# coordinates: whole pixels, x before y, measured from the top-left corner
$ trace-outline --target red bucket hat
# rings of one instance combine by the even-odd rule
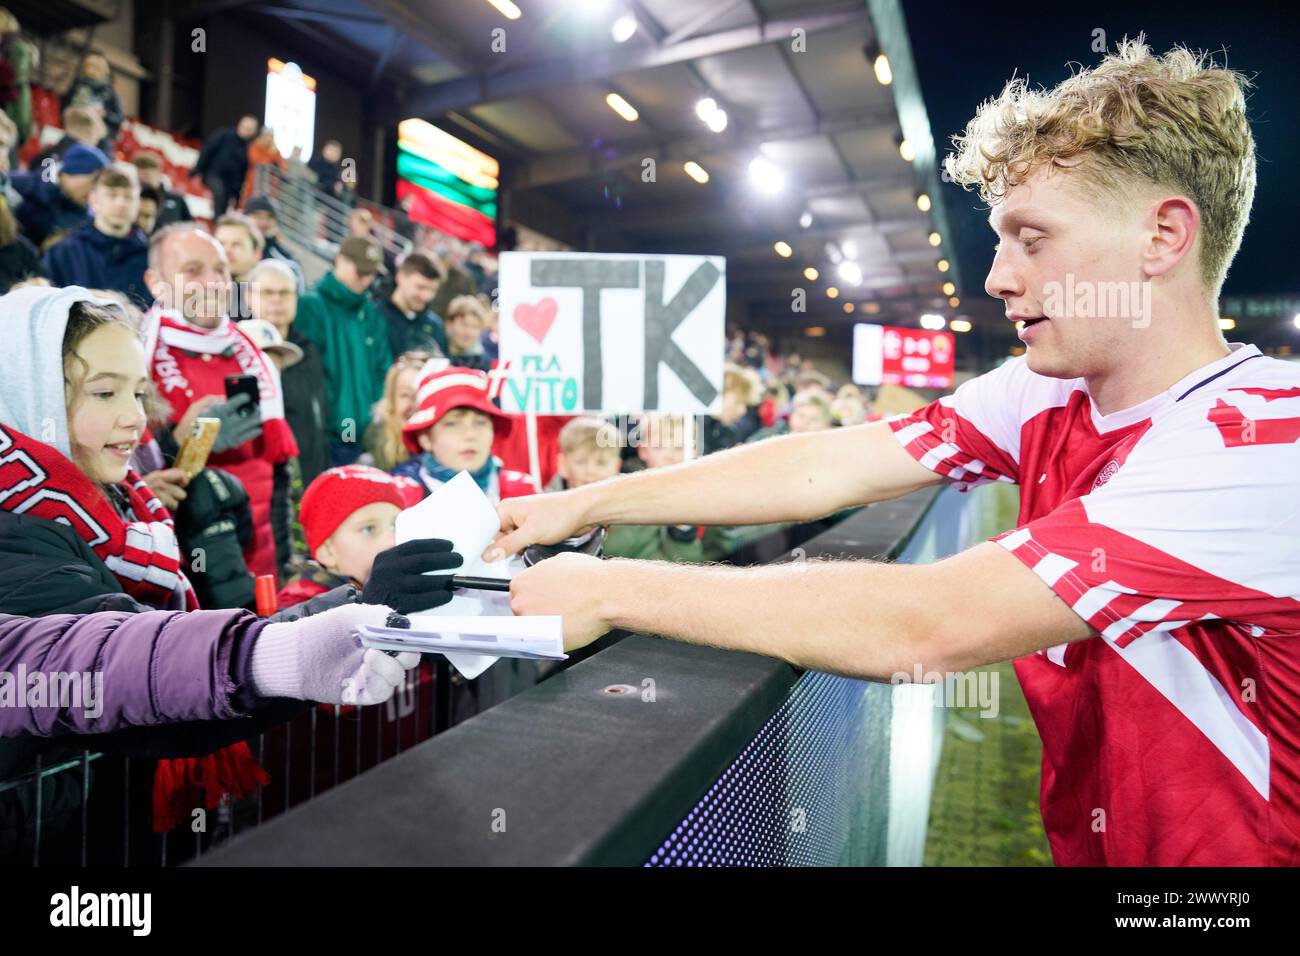
[[[509,434],[513,419],[492,403],[491,398],[501,387],[501,379],[494,383],[484,371],[462,367],[451,366],[424,377],[420,383],[417,396],[418,408],[408,419],[402,430],[404,446],[414,455],[421,452],[416,435],[434,425],[448,412],[456,408],[469,407],[492,417],[497,436]]]
[[[372,503],[388,502],[403,510],[412,503],[406,487],[409,482],[368,466],[349,465],[328,469],[311,482],[303,494],[300,507],[300,518],[305,534],[307,547],[313,556],[318,548],[356,511]]]

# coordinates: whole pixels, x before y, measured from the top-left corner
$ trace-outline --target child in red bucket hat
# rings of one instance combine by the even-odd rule
[[[491,380],[483,371],[456,366],[451,366],[427,375],[420,382],[417,400],[418,406],[403,428],[403,441],[414,457],[392,469],[392,475],[413,479],[428,494],[463,470],[468,471],[494,506],[506,498],[535,494],[540,492],[530,475],[504,468],[500,459],[491,453],[494,436],[509,433],[513,421],[491,401]]]
[[[375,557],[381,552],[394,546],[396,517],[399,512],[423,498],[422,490],[413,482],[370,467],[350,465],[329,469],[314,479],[304,492],[300,507],[300,518],[312,560],[280,591],[279,602],[281,608],[298,604],[341,585],[350,584],[360,588],[367,582]]]

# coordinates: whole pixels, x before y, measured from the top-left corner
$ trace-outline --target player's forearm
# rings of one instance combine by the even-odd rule
[[[779,437],[712,454],[690,462],[621,476],[580,489],[587,500],[587,515],[591,524],[670,524],[735,525],[812,520],[845,506],[844,462],[832,431]]]
[[[603,617],[614,627],[704,645],[776,657],[803,668],[887,682],[896,674],[914,675],[918,663],[923,672],[945,669],[938,636],[943,625],[937,618],[924,567],[866,562],[813,562],[752,568],[708,567],[610,559],[602,575]]]

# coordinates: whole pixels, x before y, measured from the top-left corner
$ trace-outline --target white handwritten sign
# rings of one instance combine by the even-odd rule
[[[500,358],[510,371],[500,397],[505,411],[547,414],[664,412],[670,414],[702,414],[720,411],[725,343],[725,258],[704,256],[509,252],[501,254],[499,272]]]

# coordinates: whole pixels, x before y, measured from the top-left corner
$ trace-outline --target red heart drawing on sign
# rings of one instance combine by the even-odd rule
[[[514,319],[517,325],[540,343],[544,340],[556,317],[557,311],[557,303],[553,298],[547,297],[542,299],[535,305],[524,303],[517,305],[514,310]]]

